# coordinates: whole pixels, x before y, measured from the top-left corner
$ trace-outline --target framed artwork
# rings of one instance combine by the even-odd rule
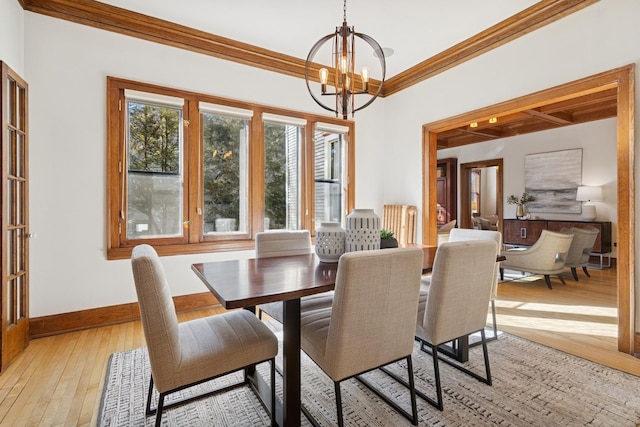
[[[581,202],[576,201],[577,188],[582,184],[582,149],[574,149],[525,155],[525,191],[534,195],[537,199],[526,206],[530,212],[577,214],[581,213]]]

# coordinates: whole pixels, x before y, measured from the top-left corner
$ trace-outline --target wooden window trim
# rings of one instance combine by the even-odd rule
[[[121,230],[122,181],[125,150],[123,144],[125,133],[124,106],[119,107],[125,89],[150,92],[183,98],[185,102],[185,116],[190,121],[189,129],[185,131],[184,148],[186,160],[185,167],[185,219],[188,223],[184,242],[175,243],[167,239],[149,239],[148,243],[154,245],[160,256],[247,250],[254,249],[254,234],[263,229],[264,219],[264,153],[262,112],[304,119],[308,122],[305,128],[305,143],[302,148],[300,171],[304,184],[301,189],[301,228],[314,232],[315,225],[313,216],[314,208],[313,150],[306,147],[313,142],[313,133],[317,122],[330,123],[348,127],[349,131],[345,138],[348,142],[346,165],[347,171],[347,203],[345,215],[355,206],[355,123],[351,121],[256,104],[222,97],[149,84],[108,76],[107,84],[107,259],[125,259],[130,257],[132,248],[137,244],[146,243],[144,239],[137,241],[126,241]],[[203,239],[201,220],[198,210],[202,203],[201,198],[202,186],[201,171],[200,116],[198,108],[199,101],[252,110],[254,115],[249,121],[249,131],[250,139],[248,189],[249,222],[246,234]]]

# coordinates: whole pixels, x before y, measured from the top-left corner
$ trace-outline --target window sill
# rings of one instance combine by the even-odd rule
[[[233,241],[223,241],[185,244],[163,245],[155,245],[154,247],[159,256],[180,255],[223,252],[251,250],[255,249],[255,244],[254,240],[237,240]],[[107,249],[107,259],[111,260],[130,259],[133,246],[128,247],[110,248]],[[145,244],[145,241],[140,241],[140,244]]]

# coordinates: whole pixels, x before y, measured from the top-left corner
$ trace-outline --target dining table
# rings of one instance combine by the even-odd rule
[[[338,263],[322,263],[314,253],[302,255],[217,261],[193,264],[191,268],[225,309],[245,308],[276,301],[283,301],[283,401],[276,401],[276,419],[279,426],[299,426],[301,421],[301,396],[300,351],[301,347],[300,320],[300,297],[334,290]],[[249,372],[250,381],[269,406],[270,394],[266,382],[255,372]],[[423,271],[430,271],[437,247],[428,245],[412,244],[405,244],[400,247],[422,247],[424,254]]]

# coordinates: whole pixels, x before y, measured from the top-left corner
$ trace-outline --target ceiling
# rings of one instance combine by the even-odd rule
[[[178,5],[175,0],[100,0],[105,3],[208,32],[214,34],[299,58],[305,59],[314,43],[343,23],[343,0],[312,1],[308,0],[247,0],[218,2],[207,0],[181,0]],[[381,46],[393,48],[395,53],[387,59],[387,77],[391,77],[477,34],[538,2],[538,0],[396,0],[347,0],[347,21],[355,30],[373,37]],[[371,60],[374,65],[376,60],[371,54]]]
[[[472,123],[453,129],[438,133],[438,149],[449,148],[514,136],[602,119],[617,117],[617,89],[613,88],[569,99],[548,101],[545,105],[532,109],[528,109],[495,116],[495,123],[490,123],[488,118],[476,121],[477,126],[473,127]]]
[[[343,23],[343,1],[247,0],[220,3],[207,0],[182,0],[179,5],[173,0],[82,0],[18,0],[26,10],[129,35],[297,77],[304,78],[305,60],[313,44]],[[347,24],[354,26],[355,30],[373,37],[383,48],[391,48],[394,52],[386,61],[387,71],[382,96],[389,96],[433,76],[590,5],[599,0],[396,0],[391,4],[385,0],[347,0]],[[496,116],[496,123],[488,123],[486,118],[478,117],[478,127],[465,126],[438,133],[438,148],[454,147],[616,116],[616,95],[608,90],[577,98],[557,101],[532,109]],[[371,69],[374,89],[376,82],[377,59],[359,50],[356,62],[361,64],[360,59]],[[314,61],[326,65],[323,59]]]

